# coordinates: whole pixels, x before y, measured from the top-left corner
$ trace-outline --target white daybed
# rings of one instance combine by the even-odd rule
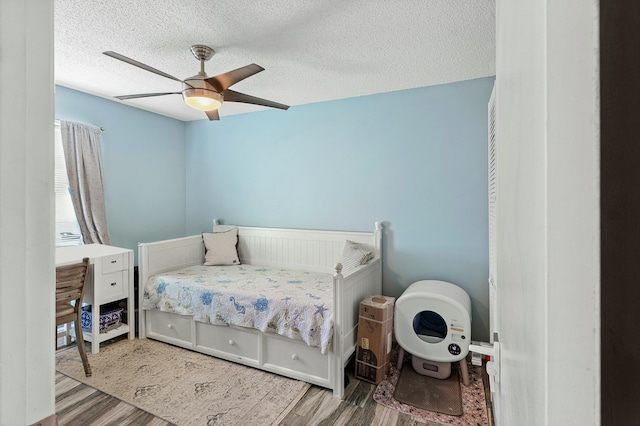
[[[359,302],[367,297],[382,292],[381,240],[382,231],[380,222],[376,222],[375,231],[370,233],[247,227],[238,227],[238,255],[242,264],[318,272],[333,273],[333,335],[327,354],[323,355],[319,347],[309,346],[304,342],[251,328],[228,325],[217,325],[194,320],[193,316],[161,311],[157,309],[139,309],[139,337],[154,339],[328,388],[333,390],[333,395],[342,398],[344,393],[344,368],[356,347]],[[205,252],[203,237],[199,235],[163,241],[139,244],[139,294],[142,307],[145,285],[150,277],[165,272],[203,263]],[[374,257],[366,263],[343,275],[340,260],[347,240],[360,244],[372,252]]]

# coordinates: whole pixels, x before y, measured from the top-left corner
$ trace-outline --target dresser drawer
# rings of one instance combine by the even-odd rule
[[[264,334],[264,364],[284,368],[289,370],[300,371],[324,379],[329,379],[329,356],[321,354],[320,348],[307,346],[306,343],[281,337],[276,335],[268,335]]]
[[[115,255],[105,256],[101,258],[102,274],[108,274],[112,272],[128,269],[128,259],[129,257],[125,254],[117,254]]]
[[[176,340],[185,345],[192,345],[191,330],[192,317],[168,313],[156,310],[145,310],[147,332],[150,336],[155,335],[159,335],[170,340]]]
[[[196,323],[197,346],[222,352],[237,357],[255,361],[257,362],[259,358],[259,333],[252,329],[230,326],[220,326],[197,322]]]
[[[129,287],[128,278],[128,271],[119,271],[106,274],[104,274],[99,277],[96,277],[96,282],[100,287],[100,294],[102,302],[106,302],[128,297],[128,291]]]

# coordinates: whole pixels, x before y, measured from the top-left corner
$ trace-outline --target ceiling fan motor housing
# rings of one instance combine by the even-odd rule
[[[214,87],[204,80],[208,75],[201,73],[197,75],[184,80],[182,94],[183,98],[188,105],[194,108],[206,111],[216,109],[222,104],[224,99],[222,94],[216,91]]]

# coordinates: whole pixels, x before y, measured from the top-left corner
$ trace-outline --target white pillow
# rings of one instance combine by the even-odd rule
[[[238,239],[238,228],[234,228],[226,232],[203,233],[203,238],[206,250],[205,255],[205,260],[204,265],[210,266],[225,265],[240,265],[236,247]]]
[[[373,257],[373,253],[360,244],[347,240],[343,252],[341,259],[342,267],[343,265],[342,273],[346,274],[354,270],[358,266],[365,264]]]

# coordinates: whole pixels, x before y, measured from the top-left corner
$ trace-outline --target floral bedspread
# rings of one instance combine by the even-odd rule
[[[324,355],[331,342],[333,330],[333,280],[331,274],[299,271],[266,267],[259,267],[245,264],[230,266],[193,266],[153,276],[146,282],[142,309],[158,309],[162,311],[194,316],[194,320],[220,325],[232,325],[255,328],[263,332],[271,332],[294,339],[302,340],[310,346],[320,347]]]

